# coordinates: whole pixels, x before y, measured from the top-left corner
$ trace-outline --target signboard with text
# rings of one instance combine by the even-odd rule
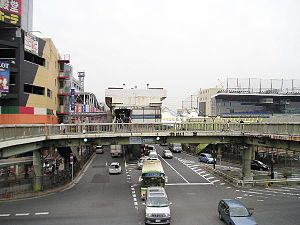
[[[31,34],[26,32],[25,34],[24,45],[24,50],[36,55],[38,55],[38,37],[35,36]]]
[[[0,0],[0,22],[6,23],[9,24],[16,26],[21,26],[21,22],[22,4],[22,0]]]
[[[8,93],[9,91],[9,87],[10,71],[10,63],[9,63],[6,61],[0,61],[0,93]]]

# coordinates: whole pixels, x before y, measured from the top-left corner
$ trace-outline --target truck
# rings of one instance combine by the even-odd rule
[[[111,145],[110,148],[110,152],[112,157],[121,157],[123,152],[122,149],[122,145]]]

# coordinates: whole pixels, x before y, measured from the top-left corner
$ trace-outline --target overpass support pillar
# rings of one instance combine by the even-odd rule
[[[42,190],[42,159],[40,150],[36,150],[34,151],[33,152],[33,164],[34,174],[33,187],[33,191],[35,191],[37,192]]]
[[[221,144],[218,144],[217,147],[217,158],[219,161],[220,166],[221,164],[222,155],[221,150]]]
[[[253,147],[253,145],[251,145],[249,146],[243,150],[243,165],[242,170],[243,180],[253,180],[253,174],[251,172],[251,162]]]

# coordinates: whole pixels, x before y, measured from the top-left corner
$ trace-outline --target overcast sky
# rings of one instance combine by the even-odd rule
[[[61,54],[70,54],[74,72],[84,70],[86,74],[86,91],[94,92],[100,101],[104,101],[105,89],[109,87],[121,87],[124,82],[129,87],[145,88],[147,83],[152,87],[162,87],[167,89],[168,95],[164,105],[174,109],[181,106],[181,102],[201,88],[214,87],[219,84],[218,80],[223,81],[228,77],[287,78],[300,78],[300,0],[292,0],[181,0],[87,0],[83,1],[65,0],[34,0],[34,29],[43,32],[37,36],[52,38],[56,46]]]

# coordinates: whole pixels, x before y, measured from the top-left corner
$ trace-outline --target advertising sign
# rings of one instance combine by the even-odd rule
[[[75,90],[73,87],[71,90],[71,111],[74,112],[75,110]]]
[[[2,22],[10,24],[17,26],[20,26],[21,24],[22,3],[22,0],[0,0],[0,22]]]
[[[25,35],[24,46],[24,50],[34,54],[37,55],[38,55],[38,38],[30,33],[27,33],[26,31]]]
[[[9,87],[10,71],[10,64],[8,62],[4,61],[0,61],[0,93],[8,93],[9,91]]]

